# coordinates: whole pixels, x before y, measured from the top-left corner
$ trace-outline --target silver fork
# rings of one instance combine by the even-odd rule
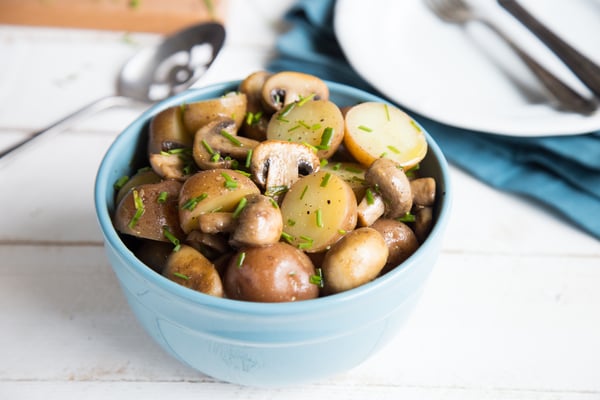
[[[462,0],[424,0],[427,5],[438,17],[447,22],[464,25],[472,21],[477,21],[483,24],[493,31],[507,43],[530,69],[533,73],[558,103],[561,109],[586,114],[592,114],[598,107],[597,103],[591,99],[587,99],[582,95],[574,90],[540,64],[530,56],[509,37],[493,23],[475,10]]]

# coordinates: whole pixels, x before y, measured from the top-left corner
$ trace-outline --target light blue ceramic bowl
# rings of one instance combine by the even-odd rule
[[[236,89],[240,82],[229,82],[182,93],[153,106],[121,133],[106,153],[98,172],[95,187],[95,205],[109,260],[132,310],[143,327],[158,344],[174,357],[203,373],[220,380],[252,386],[282,386],[320,380],[355,367],[384,346],[397,332],[409,315],[420,295],[440,250],[443,234],[449,218],[451,194],[447,164],[437,144],[428,135],[429,151],[420,168],[424,175],[436,177],[438,187],[438,199],[433,230],[417,252],[400,266],[384,276],[354,290],[319,299],[290,303],[271,304],[244,302],[213,297],[185,288],[161,276],[138,260],[125,245],[113,227],[111,217],[114,206],[114,182],[123,175],[129,174],[144,164],[147,130],[150,119],[161,110],[167,107],[220,96],[224,93]],[[332,101],[341,106],[350,105],[364,101],[384,101],[365,92],[339,84],[329,83]]]

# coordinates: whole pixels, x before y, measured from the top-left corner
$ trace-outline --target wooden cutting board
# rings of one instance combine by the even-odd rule
[[[212,20],[223,22],[225,15],[225,0],[0,0],[0,23],[22,25],[99,29],[136,32],[146,32],[169,33],[195,23]]]

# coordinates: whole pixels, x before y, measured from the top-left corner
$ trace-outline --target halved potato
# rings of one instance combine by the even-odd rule
[[[373,102],[365,102],[352,107],[345,115],[345,130],[344,143],[346,148],[358,162],[368,167],[375,159],[384,157],[390,158],[405,169],[413,167],[425,157],[428,148],[425,134],[410,116],[398,108],[385,103]]]
[[[284,223],[283,236],[285,240],[308,253],[318,252],[324,250],[334,243],[348,231],[354,229],[357,219],[356,211],[357,207],[356,197],[349,184],[336,174],[324,171],[320,171],[304,177],[294,183],[286,194],[281,205],[281,211]]]
[[[219,211],[226,212],[232,212],[245,195],[261,193],[258,188],[251,179],[240,173],[229,169],[213,169],[211,170],[201,171],[193,175],[184,182],[179,195],[179,216],[181,227],[186,234],[200,227],[198,218],[201,214]]]
[[[319,158],[329,158],[337,149],[343,140],[344,134],[344,120],[341,112],[337,105],[327,100],[309,100],[290,103],[272,116],[267,129],[267,139],[287,141],[306,144],[315,147]]]
[[[369,186],[366,182],[364,177],[366,168],[360,164],[352,162],[345,162],[347,161],[339,162],[331,161],[321,167],[321,170],[334,173],[339,176],[348,183],[354,192],[357,199],[361,199],[364,197],[366,190]]]

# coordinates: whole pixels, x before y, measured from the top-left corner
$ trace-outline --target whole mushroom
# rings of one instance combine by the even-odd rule
[[[272,111],[277,111],[289,104],[307,97],[311,96],[315,99],[329,100],[329,90],[324,81],[313,75],[291,71],[283,71],[272,75],[266,79],[263,85],[262,94],[264,104]]]

